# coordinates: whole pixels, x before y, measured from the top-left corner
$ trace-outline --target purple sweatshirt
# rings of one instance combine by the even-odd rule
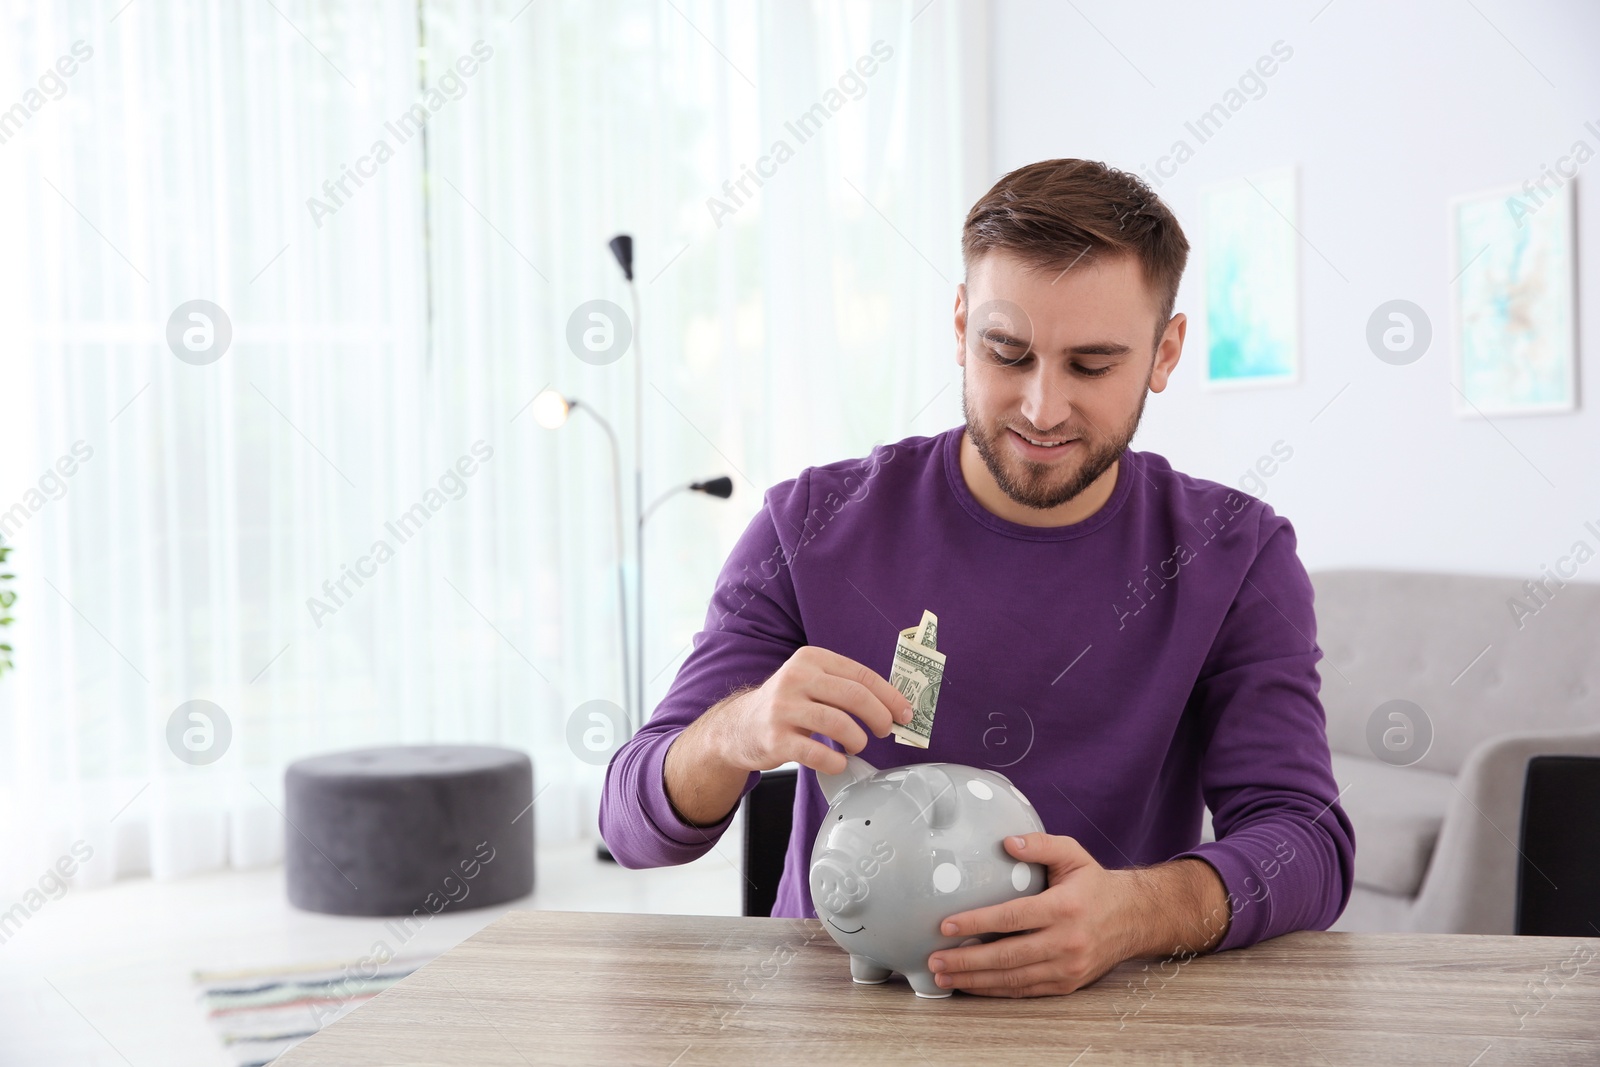
[[[650,721],[614,755],[608,767],[599,815],[600,832],[618,862],[630,869],[682,864],[709,852],[733,818],[700,828],[681,819],[665,794],[662,769],[668,746],[691,721],[739,686],[761,684],[802,645],[823,646],[889,675],[898,631],[918,623],[925,607],[939,616],[938,649],[948,657],[930,748],[926,752],[871,735],[861,756],[879,769],[920,762],[953,762],[997,770],[1029,796],[1049,833],[1074,837],[1107,869],[1198,856],[1216,869],[1228,891],[1233,921],[1219,949],[1242,947],[1298,929],[1327,929],[1342,911],[1352,888],[1354,837],[1337,797],[1320,699],[1313,594],[1289,521],[1249,494],[1177,472],[1157,453],[1125,451],[1109,501],[1083,522],[1044,529],[1016,524],[985,509],[969,491],[959,466],[962,427],[875,448],[869,457],[814,467],[772,487],[725,564],[692,650]],[[816,918],[808,886],[809,856],[827,806],[812,769],[799,769],[794,822],[773,916]],[[1200,842],[1204,804],[1211,808],[1216,842]]]

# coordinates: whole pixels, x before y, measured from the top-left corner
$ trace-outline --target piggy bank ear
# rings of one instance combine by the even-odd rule
[[[901,783],[902,790],[918,805],[918,819],[925,819],[929,828],[935,830],[953,827],[959,815],[959,801],[954,780],[939,764],[915,765]]]
[[[830,806],[834,803],[835,797],[840,790],[856,781],[867,779],[876,773],[876,768],[860,757],[852,754],[846,754],[847,766],[843,773],[835,775],[816,771],[816,776],[825,798]]]

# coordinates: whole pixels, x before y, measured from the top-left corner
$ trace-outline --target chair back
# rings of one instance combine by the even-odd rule
[[[1600,937],[1600,757],[1544,755],[1529,759],[1524,795],[1517,890],[1515,932],[1519,935]]]
[[[760,782],[745,796],[743,864],[744,868],[743,911],[744,916],[770,917],[773,909],[789,843],[798,771],[794,767],[763,771]]]

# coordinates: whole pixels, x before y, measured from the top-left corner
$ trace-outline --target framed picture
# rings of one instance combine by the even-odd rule
[[[1459,417],[1568,412],[1576,409],[1575,271],[1573,186],[1571,182],[1535,197],[1523,187],[1512,186],[1455,198],[1450,205],[1451,314],[1454,343],[1452,407]]]
[[[1300,378],[1299,252],[1297,175],[1295,167],[1284,167],[1240,178],[1201,190],[1205,238],[1205,308],[1207,332],[1205,387],[1210,388],[1295,384]]]

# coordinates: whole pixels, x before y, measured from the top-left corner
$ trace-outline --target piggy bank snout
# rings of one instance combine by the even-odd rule
[[[818,908],[839,916],[852,916],[864,909],[869,889],[867,879],[857,872],[849,856],[837,850],[829,849],[813,863],[810,875],[813,903]]]
[[[866,909],[870,887],[895,860],[896,850],[889,841],[872,835],[861,825],[847,824],[838,828],[826,847],[814,858],[810,871],[810,884],[813,902],[817,908],[841,916],[859,915]]]

